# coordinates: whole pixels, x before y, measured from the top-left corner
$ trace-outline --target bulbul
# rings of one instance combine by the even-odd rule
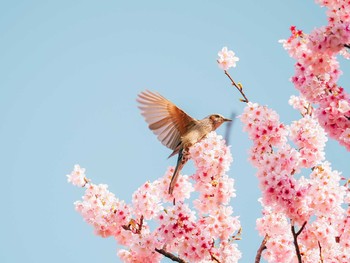
[[[149,127],[161,142],[161,143],[169,148],[173,151],[168,158],[178,154],[177,163],[169,187],[169,194],[172,194],[175,185],[181,170],[189,158],[189,148],[204,138],[209,132],[216,130],[222,123],[232,121],[219,114],[212,114],[201,120],[198,120],[190,116],[171,102],[159,94],[147,90],[140,93],[137,99],[141,113],[149,125]]]

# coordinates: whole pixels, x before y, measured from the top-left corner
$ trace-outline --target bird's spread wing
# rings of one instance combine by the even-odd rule
[[[164,145],[173,150],[175,150],[179,145],[181,141],[181,136],[192,126],[198,121],[191,117],[168,100],[159,94],[151,92],[147,90],[142,92],[138,96],[137,101],[140,103],[139,108],[141,109],[141,113],[144,117],[146,121],[149,125],[149,127],[162,143]]]

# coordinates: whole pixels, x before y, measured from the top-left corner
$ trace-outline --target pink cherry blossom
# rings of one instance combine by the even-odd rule
[[[269,238],[267,242],[266,243],[266,253],[264,253],[264,257],[268,262],[285,263],[289,263],[296,262],[295,247],[294,249],[293,240],[291,236],[291,235],[286,233],[286,234],[275,236],[273,238]]]
[[[191,194],[194,190],[194,189],[190,180],[189,176],[180,174],[178,178],[177,182],[174,188],[174,191],[171,196],[169,193],[169,185],[174,172],[174,167],[169,167],[163,177],[158,180],[157,181],[157,190],[162,198],[165,202],[173,202],[173,200],[175,200],[179,202],[183,202],[186,200],[184,199],[189,199]]]
[[[202,228],[209,233],[211,237],[215,238],[219,238],[221,240],[229,240],[231,234],[237,232],[240,228],[240,223],[237,217],[232,217],[233,211],[232,207],[223,206],[221,205],[214,211],[209,215],[201,218],[197,222],[204,227]]]
[[[340,217],[344,212],[342,205],[344,201],[346,194],[346,188],[341,185],[341,177],[339,172],[332,169],[329,162],[325,162],[315,167],[315,168],[310,175],[310,179],[313,179],[310,182],[310,187],[309,206],[315,209],[314,214],[316,215]]]
[[[131,238],[132,239],[129,246],[129,250],[120,249],[118,252],[118,256],[122,259],[123,262],[133,263],[138,262],[150,263],[157,262],[161,262],[162,255],[157,252],[153,249],[161,246],[155,233],[144,232],[142,235],[132,235]]]
[[[159,189],[159,185],[158,181],[152,182],[154,183],[147,182],[134,192],[133,196],[132,194],[133,213],[138,217],[144,216],[143,217],[148,220],[154,218],[163,208],[161,204],[161,201]]]
[[[219,247],[218,248],[214,248],[212,253],[219,262],[235,263],[239,262],[239,260],[242,256],[241,252],[238,249],[237,244],[231,242],[227,242],[225,241],[226,242],[221,242]],[[204,261],[209,263],[214,262],[211,260],[209,261]]]
[[[288,101],[291,106],[295,109],[300,111],[300,112],[303,116],[307,114],[311,114],[312,112],[312,108],[310,103],[302,96],[296,96],[292,95]],[[310,113],[308,112],[311,111]]]
[[[70,173],[72,174],[67,175],[67,181],[71,183],[76,186],[83,187],[87,184],[88,180],[85,175],[85,169],[80,167],[80,166],[76,164],[74,167],[74,170]]]
[[[108,186],[103,184],[97,185],[93,184],[89,184],[86,189],[85,194],[82,201],[75,202],[75,206],[76,210],[80,213],[86,222],[94,227],[95,233],[103,237],[107,237],[115,234],[119,229],[123,225],[127,225],[129,221],[131,214],[130,207],[123,202],[116,198],[115,195],[108,191]]]
[[[257,229],[262,237],[268,233],[270,237],[272,234],[277,235],[282,235],[284,234],[286,229],[290,227],[290,225],[287,218],[284,213],[276,212],[273,211],[271,207],[265,206],[263,212],[263,217],[258,219],[257,220]]]
[[[268,262],[294,262],[296,256],[294,252],[294,248],[293,239],[291,232],[285,230],[289,230],[291,226],[285,214],[273,211],[272,207],[264,206],[263,217],[257,220],[257,229],[262,237],[266,236],[266,250],[263,256]]]
[[[194,187],[200,194],[199,198],[194,201],[195,206],[201,213],[207,213],[216,208],[221,204],[227,205],[231,198],[235,196],[234,189],[234,180],[225,174],[228,170],[229,166],[232,161],[232,156],[229,150],[221,136],[217,136],[215,132],[212,132],[199,143],[190,148],[190,155],[197,169],[193,177],[196,182]]]
[[[290,137],[293,142],[298,146],[301,160],[303,168],[311,168],[319,163],[324,160],[325,156],[324,151],[325,144],[327,140],[326,134],[323,129],[319,124],[316,119],[308,115],[299,120],[292,123],[289,128],[290,132]]]
[[[340,134],[340,138],[341,142],[342,142],[346,145],[349,145],[350,143],[350,128],[348,128]],[[348,146],[347,148],[349,148]]]
[[[210,256],[209,252],[213,241],[211,237],[204,231],[197,224],[195,215],[186,204],[178,203],[177,205],[170,207],[160,214],[158,218],[160,226],[157,231],[162,238],[162,243],[167,244],[167,248],[178,251],[182,258],[186,258],[193,262],[197,262],[205,258]]]
[[[236,62],[239,61],[239,58],[235,56],[235,54],[232,50],[228,50],[228,48],[227,47],[223,47],[221,51],[218,52],[218,56],[219,56],[218,60],[218,64],[221,69],[226,70],[227,70],[232,67],[236,67]]]

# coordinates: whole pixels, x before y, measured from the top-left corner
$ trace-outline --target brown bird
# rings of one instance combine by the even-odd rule
[[[174,104],[159,94],[147,90],[140,93],[137,98],[141,112],[153,133],[156,134],[161,143],[169,148],[173,151],[168,158],[178,154],[178,160],[169,187],[169,194],[172,194],[179,174],[181,170],[189,158],[189,148],[202,139],[209,133],[215,130],[223,123],[232,120],[225,118],[219,114],[212,114],[201,120],[193,118],[180,109]]]

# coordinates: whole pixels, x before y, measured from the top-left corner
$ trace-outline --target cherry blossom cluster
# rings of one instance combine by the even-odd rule
[[[275,212],[270,206],[265,206],[263,212],[263,217],[259,218],[256,223],[258,231],[261,236],[265,236],[266,240],[265,244],[266,248],[263,255],[267,262],[293,262],[293,259],[295,259],[295,251],[293,243],[293,238],[290,232],[290,224],[285,214],[280,212]]]
[[[75,207],[77,211],[81,214],[88,224],[91,224],[94,228],[95,234],[99,235],[103,237],[116,236],[119,232],[119,228],[123,225],[128,224],[131,214],[130,207],[123,202],[116,198],[113,194],[108,191],[108,186],[103,184],[98,185],[92,184],[87,184],[85,194],[82,201],[75,202]]]
[[[224,70],[228,70],[229,68],[236,67],[236,62],[239,61],[239,58],[235,56],[235,54],[232,50],[228,50],[228,48],[227,47],[223,47],[221,51],[217,52],[219,57],[217,61],[220,68]]]
[[[327,139],[325,132],[316,119],[309,115],[307,115],[297,121],[294,121],[289,127],[289,138],[295,143],[299,150],[301,166],[304,168],[312,168],[321,161],[325,159],[325,155],[324,150]]]
[[[350,2],[346,0],[329,1],[327,0],[316,0],[321,5],[327,7],[328,25],[320,28],[316,29],[308,35],[292,26],[290,39],[282,41],[284,47],[296,61],[295,72],[292,81],[301,94],[308,102],[317,106],[315,113],[322,127],[326,130],[330,137],[335,139],[348,150],[350,150],[350,96],[344,89],[337,84],[337,82],[341,73],[336,56],[340,54],[346,58],[350,58]]]
[[[300,183],[308,184],[310,188],[309,193],[306,199],[308,210],[312,211],[312,217],[304,223],[305,227],[298,238],[299,247],[301,252],[303,262],[340,262],[349,262],[350,256],[349,241],[348,236],[350,232],[348,214],[341,206],[347,201],[343,198],[346,196],[345,188],[339,185],[340,177],[338,171],[332,171],[328,163],[325,163],[315,168],[311,174],[309,179],[302,178]],[[257,220],[257,227],[260,235],[267,237],[266,246],[266,250],[264,256],[268,262],[295,262],[296,258],[295,248],[293,237],[290,231],[292,225],[285,213],[277,212],[270,206],[264,206],[263,217]]]
[[[350,249],[347,238],[340,233],[350,233],[347,213],[343,207],[349,201],[347,189],[342,183],[342,178],[339,172],[335,171],[325,159],[324,149],[327,138],[324,130],[312,114],[305,115],[299,120],[294,122],[289,126],[282,124],[277,113],[269,108],[249,102],[240,118],[244,125],[244,129],[253,143],[250,153],[250,160],[257,169],[257,174],[262,192],[261,202],[264,208],[263,217],[257,220],[257,227],[260,234],[266,237],[266,251],[262,254],[268,262],[295,262],[296,258],[294,238],[298,236],[299,248],[304,262],[320,262],[320,252],[324,262],[335,262],[330,260],[336,258],[343,262],[349,262]],[[293,107],[305,111],[303,98],[293,97],[290,101]],[[294,237],[291,228],[297,226],[304,230]],[[308,178],[304,176],[306,168],[311,168]],[[294,143],[297,148],[292,147],[289,141]]]
[[[172,257],[191,262],[238,262],[241,254],[234,240],[239,239],[240,223],[237,216],[233,216],[233,210],[229,203],[234,194],[234,181],[228,177],[226,173],[232,161],[232,156],[222,137],[213,132],[190,149],[190,156],[196,168],[196,172],[191,176],[181,175],[175,186],[173,195],[168,194],[169,184],[174,171],[174,167],[169,167],[163,177],[151,182],[146,182],[133,193],[131,204],[127,204],[108,191],[107,185],[94,185],[86,177],[84,169],[77,165],[68,177],[68,181],[77,186],[86,188],[82,201],[75,202],[76,209],[88,224],[92,225],[96,234],[105,237],[113,236],[119,244],[124,246],[128,249],[120,249],[117,255],[125,262],[160,262],[163,256]],[[191,204],[187,202],[194,190],[199,191],[199,197]],[[150,221],[158,224],[152,232],[149,226]]]
[[[215,214],[218,205],[222,204],[226,205],[230,202],[230,198],[235,196],[233,185],[234,185],[234,180],[225,174],[229,169],[230,164],[232,161],[232,156],[229,150],[221,136],[215,135],[217,133],[213,132],[208,134],[206,138],[201,141],[201,143],[194,144],[190,149],[190,154],[194,162],[197,169],[195,174],[192,176],[195,181],[195,190],[200,194],[199,198],[194,201],[194,203],[199,212],[203,214],[214,212]]]
[[[303,117],[287,126],[280,122],[278,114],[274,111],[265,106],[261,106],[255,103],[249,102],[243,91],[242,85],[237,85],[225,69],[225,73],[245,99],[241,100],[247,104],[240,118],[244,125],[244,129],[253,143],[250,152],[250,161],[257,169],[257,174],[262,192],[261,202],[263,207],[263,216],[257,220],[257,228],[260,234],[264,239],[258,251],[258,261],[261,254],[269,262],[350,262],[350,248],[348,244],[349,228],[348,212],[342,207],[349,203],[349,190],[341,184],[342,177],[339,172],[332,170],[330,165],[325,159],[324,149],[327,139],[326,133],[319,123],[317,113],[311,105],[310,98],[303,94],[298,97],[293,95],[289,101],[293,108],[299,111]],[[348,104],[344,100],[340,100],[339,108],[346,108]],[[308,177],[304,176],[305,170],[311,168],[311,172]],[[310,96],[318,97],[310,91]]]
[[[300,153],[288,144],[288,128],[279,121],[279,117],[277,113],[267,107],[261,106],[255,103],[249,102],[245,108],[243,113],[240,117],[244,125],[244,129],[248,134],[253,143],[250,153],[250,159],[253,165],[258,168],[257,176],[260,183],[260,187],[263,192],[263,205],[273,206],[274,210],[285,213],[288,217],[300,223],[304,222],[308,214],[305,215],[302,208],[304,198],[307,193],[308,187],[300,184],[293,175],[300,171],[302,163],[300,161]],[[298,131],[302,134],[303,130]]]

